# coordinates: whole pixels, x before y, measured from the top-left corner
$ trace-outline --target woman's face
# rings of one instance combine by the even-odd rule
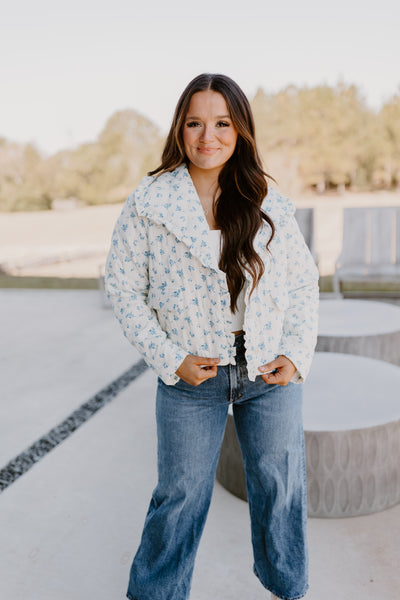
[[[234,152],[237,139],[237,131],[232,122],[226,102],[222,94],[209,90],[193,93],[183,125],[183,139],[185,151],[190,163],[191,168],[209,171],[214,170],[218,173]]]

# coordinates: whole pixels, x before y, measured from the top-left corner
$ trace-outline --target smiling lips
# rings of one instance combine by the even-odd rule
[[[209,147],[198,147],[197,149],[200,153],[207,154],[214,154],[218,149],[219,148]]]

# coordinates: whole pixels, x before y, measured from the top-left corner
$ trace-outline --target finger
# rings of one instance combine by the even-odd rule
[[[267,374],[276,373],[277,369],[277,365],[275,365],[272,363],[259,367],[258,368],[262,375],[263,374]]]
[[[267,383],[277,383],[277,380],[280,379],[280,375],[276,372],[272,372],[270,373],[266,373],[261,375],[262,379]]]
[[[281,356],[278,356],[277,358],[270,362],[259,367],[257,368],[262,372],[272,371],[274,370],[285,365],[286,363],[285,357]]]
[[[211,367],[209,366],[205,368],[196,368],[198,369],[194,377],[194,385],[199,385],[208,379],[216,377],[217,373],[217,366]]]
[[[277,369],[266,367],[268,366],[263,366],[265,367],[258,367],[258,370],[262,372],[260,373],[263,375],[269,375],[277,372]]]
[[[215,372],[216,374],[218,366],[216,365],[200,365],[202,366],[197,365],[197,369],[199,369],[199,372],[203,374],[208,374],[206,373]]]
[[[261,376],[264,381],[269,384],[287,385],[288,384],[290,380],[290,376],[288,376],[288,374],[285,369],[280,369],[276,371],[276,372],[268,374],[262,375]]]
[[[257,368],[263,373],[272,371],[276,369],[279,365],[278,359],[276,359],[272,361]]]
[[[204,374],[204,380],[218,376],[217,375],[217,367],[207,367],[207,369],[204,369],[202,370]]]
[[[287,381],[286,380],[276,375],[263,375],[261,376],[265,383],[271,385],[286,385]]]
[[[214,358],[202,357],[196,356],[194,361],[196,365],[203,366],[213,366],[219,363],[220,362],[220,358]]]

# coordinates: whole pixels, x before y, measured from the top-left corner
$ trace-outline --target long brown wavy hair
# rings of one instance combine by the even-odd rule
[[[272,232],[267,244],[267,249],[274,235],[275,229],[273,221],[260,207],[268,191],[267,177],[273,179],[263,169],[261,160],[256,146],[254,121],[249,101],[239,86],[232,79],[225,75],[204,73],[196,77],[187,85],[177,104],[170,130],[165,143],[160,166],[147,174],[154,175],[173,170],[185,161],[189,167],[189,161],[184,150],[183,129],[191,98],[197,92],[211,90],[222,94],[226,102],[232,122],[237,131],[237,140],[234,153],[221,169],[218,179],[220,194],[214,201],[214,219],[221,230],[222,244],[219,268],[226,273],[227,283],[231,298],[231,311],[236,310],[238,296],[246,280],[244,270],[250,273],[253,282],[250,294],[253,292],[264,272],[264,263],[253,247],[253,240],[264,219],[270,225]]]

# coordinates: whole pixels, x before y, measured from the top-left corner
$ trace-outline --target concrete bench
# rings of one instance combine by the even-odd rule
[[[374,207],[344,208],[343,215],[343,237],[342,250],[336,264],[333,280],[335,294],[340,294],[342,281],[362,281],[391,282],[400,278],[400,208],[393,206]]]
[[[304,419],[308,489],[308,508],[310,517],[341,517],[361,515],[383,510],[400,502],[400,368],[376,359],[337,353],[317,353],[309,377],[304,385]],[[234,426],[233,417],[230,413],[217,471],[217,478],[224,487],[242,499],[247,499],[243,464]]]
[[[314,208],[297,208],[295,215],[297,221],[301,232],[310,251],[316,263],[318,264],[318,259],[317,254],[315,248],[315,213]]]
[[[382,302],[377,302],[362,300],[337,299],[333,300],[321,300],[320,304],[318,341],[316,350],[322,352],[335,352],[359,355],[383,360],[400,366],[400,307]]]

